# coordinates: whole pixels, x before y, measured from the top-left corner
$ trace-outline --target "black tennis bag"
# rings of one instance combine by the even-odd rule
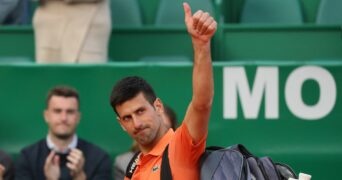
[[[206,150],[201,157],[199,166],[200,170],[200,179],[203,180],[287,180],[291,177],[297,180],[297,176],[294,172],[288,165],[280,163],[275,163],[268,157],[257,157],[250,153],[242,144],[237,144],[226,148],[213,146],[205,148]],[[161,180],[172,180],[171,170],[169,165],[168,152],[168,146],[164,149],[161,168]],[[126,177],[131,178],[135,170],[139,152],[134,155],[134,156],[131,160],[126,170]]]
[[[200,165],[200,179],[203,180],[286,180],[291,177],[296,179],[297,177],[292,168],[285,164],[281,163],[274,163],[271,158],[267,157],[257,157],[250,153],[242,144],[237,144],[226,148],[218,147],[207,147],[206,152],[202,155]]]

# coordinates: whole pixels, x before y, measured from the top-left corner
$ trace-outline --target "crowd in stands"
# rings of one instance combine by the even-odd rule
[[[33,4],[26,0],[0,0],[0,24],[7,25],[18,25],[29,24],[32,20],[35,36],[35,58],[37,63],[104,63],[108,58],[108,46],[111,29],[111,18],[109,0],[63,0],[59,1],[51,0],[38,0],[36,8],[32,8]],[[30,13],[34,14],[31,21]],[[34,9],[34,12],[29,11]]]
[[[176,3],[166,0],[151,3],[150,9],[155,9],[154,16],[151,21],[151,17],[146,17],[146,8],[144,9],[141,2],[134,0],[62,0],[58,1],[52,0],[0,0],[0,25],[32,25],[34,30],[35,46],[35,61],[38,63],[103,63],[108,62],[111,58],[108,54],[112,28],[119,26],[140,27],[146,23],[153,24],[158,27],[179,24],[183,24],[181,13],[179,13],[179,7],[180,1],[175,1]],[[188,0],[196,9],[203,8],[215,16],[221,22],[227,24],[232,24],[236,23],[245,24],[268,24],[301,25],[307,22],[319,24],[334,24],[339,25],[342,21],[342,16],[340,12],[342,8],[341,0],[326,0],[316,1],[307,7],[299,0],[291,0],[287,1],[279,0],[233,0],[225,1],[220,3],[208,0]],[[231,6],[237,8],[231,15],[226,7]],[[303,11],[308,9],[313,12],[310,16]]]

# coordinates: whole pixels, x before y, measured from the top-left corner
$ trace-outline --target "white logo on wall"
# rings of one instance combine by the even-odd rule
[[[252,89],[249,86],[246,73],[244,67],[240,66],[235,66],[233,67],[224,67],[223,72],[223,115],[225,119],[237,119],[238,111],[238,99],[240,100],[242,111],[245,119],[258,119],[260,108],[264,97],[265,111],[265,119],[279,119],[279,72],[278,67],[262,66],[257,68],[256,73]],[[306,120],[318,120],[324,117],[330,113],[334,107],[336,100],[336,83],[331,73],[322,67],[316,66],[301,66],[292,71],[286,79],[284,95],[286,104],[291,113],[299,118]],[[308,80],[313,80],[318,84],[320,92],[318,102],[313,105],[308,105],[303,102],[301,91],[304,82]]]

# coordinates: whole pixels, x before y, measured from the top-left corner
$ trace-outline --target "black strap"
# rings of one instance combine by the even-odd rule
[[[160,179],[163,180],[172,180],[171,167],[170,169],[168,154],[168,145],[167,145],[163,153],[162,157],[161,172]],[[136,153],[135,154],[131,159],[127,167],[125,176],[131,179],[134,172],[137,166],[137,163],[139,159],[140,151]]]
[[[161,176],[160,174],[161,180],[172,180],[171,167],[170,169],[168,154],[168,145],[167,145],[163,153],[162,159],[161,170]]]
[[[137,151],[131,159],[126,169],[126,173],[125,176],[129,178],[130,180],[137,166],[137,163],[139,159],[140,151],[138,151],[138,153]]]

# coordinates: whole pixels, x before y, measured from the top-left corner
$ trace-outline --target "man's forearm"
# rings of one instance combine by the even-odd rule
[[[193,105],[204,110],[205,109],[211,108],[214,92],[213,72],[212,65],[211,50],[210,41],[205,43],[201,42],[193,42],[194,52],[194,56],[193,79]]]

